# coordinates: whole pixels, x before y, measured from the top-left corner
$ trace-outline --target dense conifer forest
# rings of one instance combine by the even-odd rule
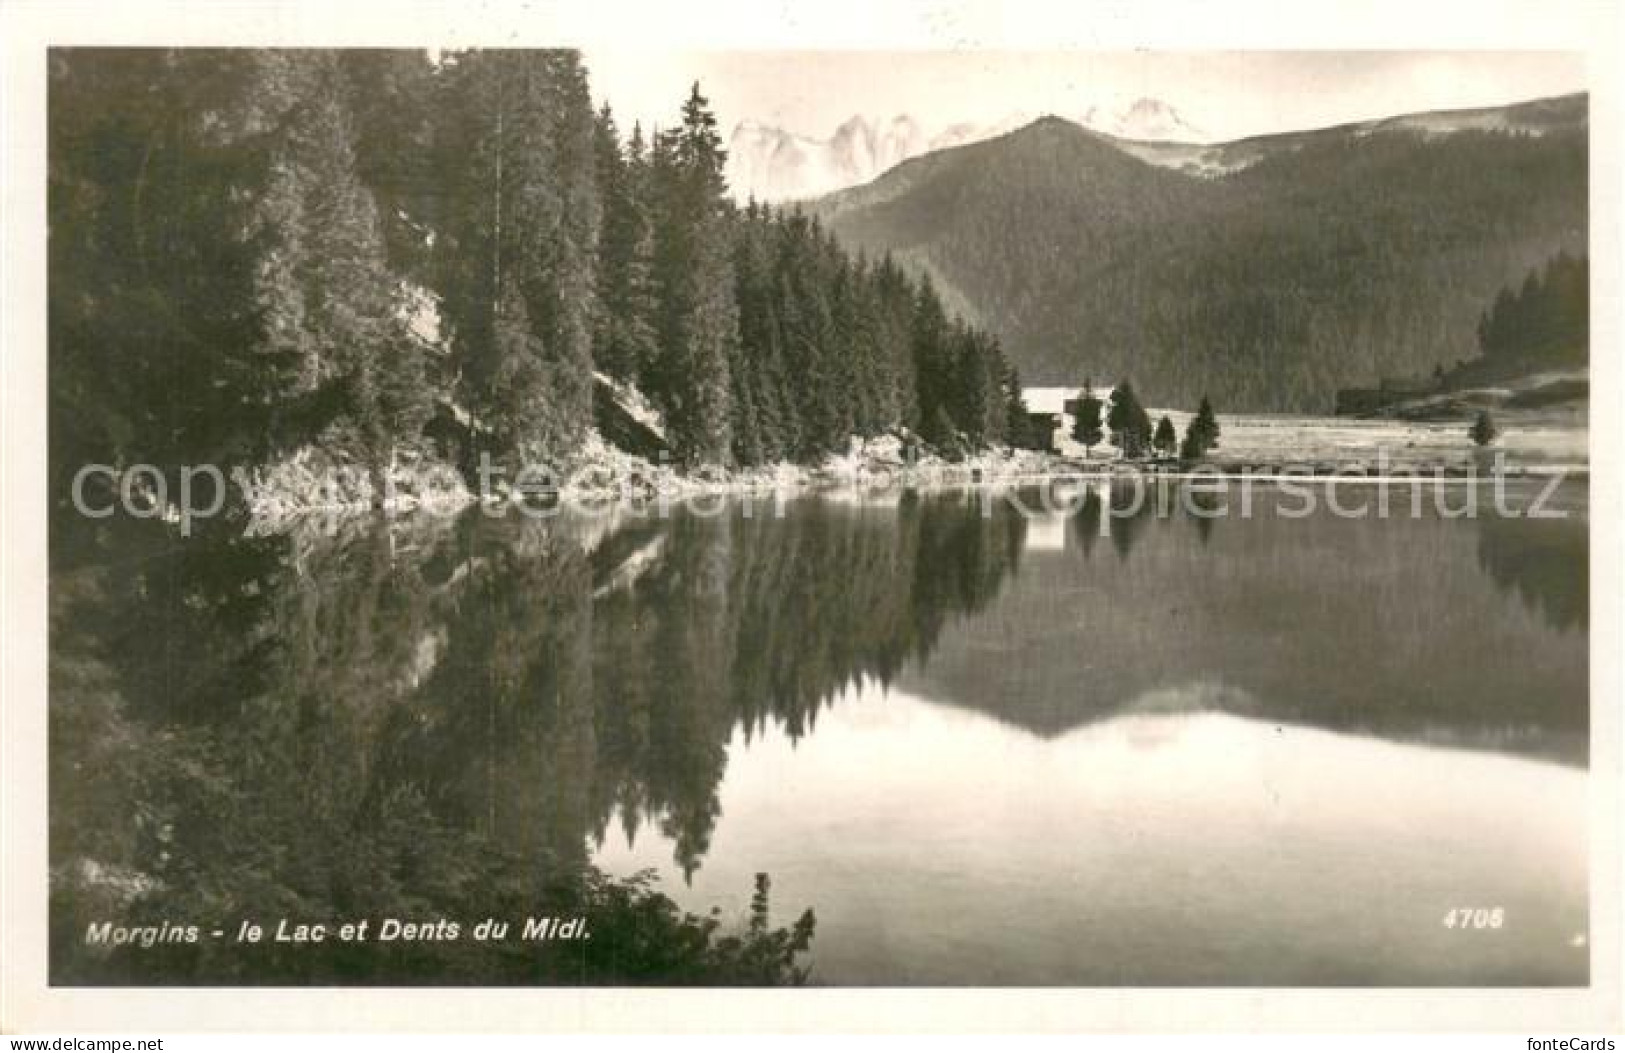
[[[1458,382],[1505,379],[1541,370],[1582,368],[1587,364],[1589,344],[1589,257],[1560,253],[1542,266],[1532,269],[1517,286],[1504,287],[1480,317],[1477,331],[1480,356],[1461,365],[1451,378]]]
[[[1002,441],[1018,387],[996,340],[953,317],[928,279],[912,277],[888,258],[848,254],[814,218],[732,202],[722,176],[725,153],[701,86],[675,103],[670,127],[620,129],[608,107],[595,112],[581,56],[565,50],[418,52],[409,50],[54,50],[50,62],[49,224],[51,456],[58,478],[86,463],[259,464],[311,445],[380,471],[404,450],[422,447],[425,422],[450,406],[478,423],[483,450],[499,463],[552,463],[578,449],[592,427],[595,375],[636,384],[661,412],[674,457],[687,467],[813,460],[859,436],[906,429],[941,447],[971,448]]]

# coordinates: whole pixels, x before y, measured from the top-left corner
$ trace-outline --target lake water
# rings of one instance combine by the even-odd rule
[[[342,917],[389,911],[425,916],[544,889],[548,875],[589,864],[619,878],[649,869],[681,907],[731,923],[747,914],[755,874],[769,874],[774,924],[813,909],[812,981],[830,984],[1203,985],[1561,985],[1587,982],[1587,504],[1583,484],[1565,484],[1548,504],[1566,518],[1448,517],[1396,495],[1391,517],[1281,516],[1282,495],[1260,485],[1250,517],[1195,515],[1175,483],[1132,515],[1125,492],[1099,486],[1015,493],[949,492],[795,498],[778,517],[761,500],[673,513],[405,520],[263,538],[106,535],[76,542],[52,573],[53,977],[67,982],[266,982],[270,967],[226,950],[99,957],[81,946],[86,918]],[[496,982],[475,961],[409,961],[380,982]],[[307,982],[372,976],[361,952]],[[1510,504],[1525,511],[1543,486],[1515,487]]]

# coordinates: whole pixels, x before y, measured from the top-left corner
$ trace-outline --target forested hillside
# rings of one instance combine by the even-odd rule
[[[1478,339],[1482,354],[1448,378],[1454,383],[1502,380],[1542,371],[1571,370],[1587,366],[1589,341],[1589,257],[1561,253],[1539,268],[1531,270],[1517,287],[1503,288],[1478,322]]]
[[[1235,410],[1329,411],[1336,389],[1392,375],[1422,374],[1476,356],[1478,316],[1499,290],[1560,251],[1583,252],[1587,228],[1587,102],[1580,96],[1542,102],[1538,121],[1496,122],[1478,110],[1453,125],[1450,115],[1429,115],[1249,142],[1245,166],[1213,178],[1144,162],[1126,144],[1050,117],[1001,138],[917,158],[869,185],[823,198],[814,208],[846,244],[885,252],[940,278],[944,297],[997,335],[1029,381],[1073,385],[1086,375],[1132,376],[1153,404],[1191,404],[1204,394]]]
[[[51,53],[49,182],[51,458],[59,482],[83,464],[259,464],[310,445],[381,471],[403,451],[422,448],[424,422],[448,404],[481,423],[481,443],[498,463],[555,462],[580,447],[592,424],[594,372],[637,384],[662,412],[675,453],[689,467],[813,459],[860,435],[907,427],[939,443],[991,443],[1001,439],[1015,386],[997,342],[950,317],[930,281],[911,277],[887,260],[848,256],[814,220],[730,203],[716,123],[697,84],[667,129],[622,133],[608,110],[593,112],[587,72],[575,51],[468,51],[431,59],[425,51],[72,50]]]

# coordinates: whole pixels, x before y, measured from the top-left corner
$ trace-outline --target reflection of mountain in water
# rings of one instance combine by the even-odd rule
[[[1144,699],[1187,698],[1192,704],[1260,718],[1401,738],[1530,752],[1584,762],[1588,729],[1585,514],[1558,522],[1483,516],[1472,522],[1409,517],[1407,499],[1397,498],[1389,520],[1339,518],[1322,512],[1299,520],[1270,514],[1274,491],[1260,487],[1251,520],[1190,517],[1170,489],[1161,514],[1147,501],[1136,516],[1107,517],[1100,495],[1090,492],[1070,516],[1066,550],[1028,551],[1019,574],[975,622],[950,628],[929,663],[904,683],[913,692],[973,708],[1046,736],[1117,715]],[[1120,490],[1109,499],[1126,512],[1128,496]]]
[[[1584,519],[1548,520],[1503,519],[1494,517],[1479,520],[1478,555],[1480,566],[1498,586],[1516,596],[1556,629],[1585,631],[1588,624],[1588,604],[1589,558],[1587,525]]]

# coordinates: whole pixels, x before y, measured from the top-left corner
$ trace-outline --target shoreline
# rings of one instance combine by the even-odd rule
[[[527,487],[512,485],[508,472],[493,468],[480,485],[447,462],[422,451],[401,451],[385,474],[386,497],[375,498],[373,476],[353,459],[309,446],[280,461],[246,471],[238,481],[253,533],[273,533],[305,520],[428,514],[451,518],[475,506],[494,511],[515,508],[532,516],[552,506],[596,507],[857,491],[1030,486],[1135,479],[1216,484],[1217,480],[1271,484],[1336,482],[1369,485],[1472,485],[1512,479],[1589,479],[1590,469],[1586,427],[1523,427],[1482,448],[1471,445],[1457,427],[1364,421],[1353,425],[1345,418],[1277,418],[1225,413],[1220,447],[1199,463],[1167,458],[1126,461],[1114,447],[1103,444],[1089,457],[1068,441],[1059,452],[1001,448],[950,459],[905,436],[852,437],[847,447],[815,464],[780,463],[742,468],[707,465],[687,469],[624,451],[590,430],[575,453]]]
[[[1001,489],[1059,484],[1100,485],[1126,480],[1218,484],[1238,483],[1387,486],[1426,485],[1479,486],[1507,480],[1590,480],[1590,465],[1551,463],[1503,463],[1482,469],[1474,463],[1433,461],[1378,468],[1362,463],[1247,463],[1214,461],[1195,464],[1102,460],[1087,465],[1069,457],[1022,452],[984,454],[958,463],[929,457],[913,465],[863,465],[845,472],[828,466],[776,466],[738,471],[713,468],[690,474],[663,467],[655,477],[618,477],[612,486],[599,477],[594,485],[571,485],[524,494],[511,489],[482,499],[467,489],[375,505],[370,499],[323,503],[277,501],[274,505],[249,506],[249,530],[255,534],[272,533],[320,519],[347,520],[372,516],[457,518],[476,506],[494,516],[517,512],[538,519],[567,508],[587,511],[680,504],[709,499],[789,498],[857,492],[878,493],[946,489]]]
[[[1250,414],[1219,414],[1221,444],[1199,463],[1169,457],[1127,461],[1107,442],[1089,451],[1059,435],[1059,450],[990,449],[954,459],[936,452],[907,432],[851,438],[845,448],[809,465],[786,462],[742,468],[708,465],[689,468],[627,452],[590,428],[577,449],[555,466],[544,465],[527,480],[524,469],[482,468],[478,477],[423,449],[399,449],[384,474],[385,496],[377,498],[374,474],[346,453],[310,445],[276,462],[232,473],[253,531],[271,532],[302,519],[431,513],[450,517],[476,505],[492,509],[514,506],[530,512],[551,504],[589,506],[753,496],[968,487],[1003,487],[1135,479],[1277,483],[1326,481],[1402,485],[1419,480],[1457,485],[1501,479],[1590,478],[1587,413],[1524,415],[1489,447],[1475,447],[1456,424]]]

